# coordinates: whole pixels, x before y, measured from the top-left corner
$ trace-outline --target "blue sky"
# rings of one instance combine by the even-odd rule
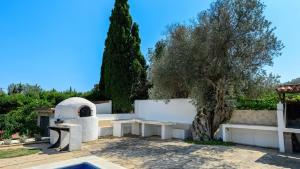
[[[16,83],[20,82],[24,83],[37,84],[46,89],[51,89],[66,90],[71,86],[79,91],[86,91],[92,88],[94,84],[98,83],[100,74],[100,68],[105,39],[109,24],[109,18],[114,2],[113,0],[36,0],[0,0],[0,87],[5,88],[11,83]],[[211,0],[129,0],[130,6],[130,11],[134,20],[140,25],[140,34],[142,41],[142,50],[145,56],[149,47],[152,48],[156,42],[163,37],[163,33],[167,25],[178,22],[185,22],[187,23],[201,11],[208,8]],[[300,59],[299,51],[300,27],[300,0],[263,0],[266,6],[265,15],[277,28],[276,33],[279,39],[283,41],[285,46],[282,56],[274,59],[274,67],[267,67],[268,71],[281,75],[281,81],[285,82],[289,80],[300,76],[300,71],[299,67]]]

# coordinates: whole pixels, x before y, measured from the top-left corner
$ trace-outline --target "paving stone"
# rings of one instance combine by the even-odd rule
[[[240,168],[268,169],[279,168],[300,168],[300,155],[287,155],[278,153],[278,150],[244,146],[213,146],[189,144],[179,140],[161,140],[158,138],[138,138],[126,137],[120,138],[106,137],[83,145],[83,146],[81,151],[67,152],[62,153],[47,149],[49,145],[45,144],[33,145],[30,147],[36,147],[42,149],[41,153],[28,156],[5,159],[0,159],[0,169],[19,168],[24,168],[49,163],[90,155],[95,155],[108,160],[109,161],[120,165],[129,169],[139,169],[143,168],[148,169],[156,168],[161,169],[193,169],[206,168],[204,169],[219,168],[231,169]]]

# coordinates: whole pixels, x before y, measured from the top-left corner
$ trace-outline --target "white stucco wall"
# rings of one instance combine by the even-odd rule
[[[170,99],[170,100],[166,102],[166,100],[136,100],[134,105],[135,110],[134,111],[135,113],[113,114],[98,114],[97,112],[97,118],[100,120],[121,120],[126,119],[141,118],[147,120],[163,121],[167,121],[181,123],[192,124],[192,122],[196,114],[196,109],[194,105],[192,104],[190,99]]]
[[[278,148],[279,146],[278,139],[278,135],[277,131],[272,131],[258,130],[248,129],[232,128],[228,128],[227,131],[227,136],[226,136],[228,140],[227,141],[241,144],[259,146],[259,147]]]
[[[110,102],[103,103],[95,104],[96,106],[96,110],[97,114],[111,114],[112,112],[112,101],[108,101]]]
[[[181,123],[192,124],[192,122],[196,114],[196,109],[194,105],[192,104],[190,99],[171,99],[167,101],[165,100],[136,100],[135,103],[135,114],[136,114],[138,118],[142,118],[147,120],[166,121]]]
[[[133,113],[125,113],[127,114],[123,113],[125,114],[97,114],[98,121],[99,120],[121,120],[132,119],[137,118],[137,115]]]

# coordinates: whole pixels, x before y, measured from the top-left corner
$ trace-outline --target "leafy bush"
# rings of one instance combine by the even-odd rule
[[[39,108],[48,108],[53,107],[60,102],[68,98],[73,97],[89,97],[91,92],[83,93],[77,92],[71,89],[67,91],[61,92],[54,90],[49,91],[41,90],[36,84],[35,86],[29,85],[18,84],[16,85],[10,85],[10,92],[6,95],[5,93],[0,95],[0,131],[4,131],[3,135],[0,135],[0,138],[10,138],[12,134],[18,132],[22,135],[26,135],[31,136],[40,132],[40,130],[37,126],[37,112],[34,111]]]
[[[39,132],[40,131],[36,124],[37,124],[37,114],[34,110],[41,107],[49,107],[50,105],[47,101],[36,99],[30,103],[11,111],[5,115],[4,122],[5,137],[8,137],[12,134],[16,132],[20,132],[20,134],[23,134],[31,136],[32,135]]]
[[[237,99],[236,106],[237,109],[244,110],[250,109],[253,110],[276,110],[277,106],[276,106],[279,101],[277,97],[268,97],[270,98],[256,99],[251,99],[241,98]]]
[[[289,102],[300,102],[300,95],[298,94],[287,94],[286,97],[286,101]]]
[[[1,95],[0,98],[0,114],[5,114],[10,111],[22,106],[31,102],[31,97],[27,97],[23,94],[14,94],[12,95]]]
[[[236,108],[236,109],[243,110],[251,109],[252,110],[275,110],[277,109],[277,105],[280,101],[278,95],[275,93],[271,93],[273,94],[265,95],[258,99],[250,99],[243,97],[237,99],[235,104]],[[298,94],[286,94],[286,102],[300,102],[300,95]]]

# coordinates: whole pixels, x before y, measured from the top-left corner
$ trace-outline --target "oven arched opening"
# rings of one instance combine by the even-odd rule
[[[92,111],[90,107],[88,106],[82,106],[79,110],[79,116],[82,117],[88,117],[92,116]]]

